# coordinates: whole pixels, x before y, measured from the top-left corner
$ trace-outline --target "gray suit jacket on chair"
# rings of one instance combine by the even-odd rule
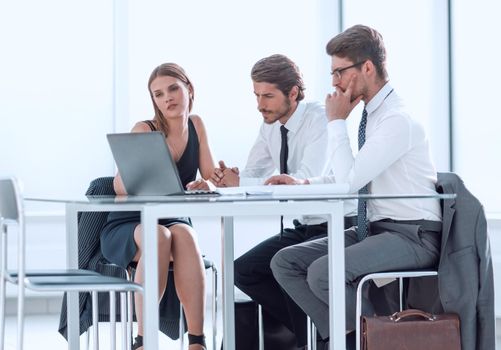
[[[459,176],[452,173],[438,173],[437,190],[442,193],[457,193],[456,199],[443,200],[443,226],[441,251],[438,269],[438,290],[437,279],[410,280],[408,299],[409,306],[423,309],[438,313],[442,311],[456,313],[460,316],[462,350],[495,350],[495,342],[494,290],[492,263],[485,215],[481,203],[467,190]]]

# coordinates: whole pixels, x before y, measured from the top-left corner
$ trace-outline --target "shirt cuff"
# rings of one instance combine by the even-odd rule
[[[334,176],[317,176],[315,177],[310,177],[307,179],[310,184],[311,185],[315,185],[326,184],[336,182],[335,180],[334,182]]]
[[[346,120],[342,119],[339,119],[328,122],[327,126],[328,132],[330,137],[339,138],[340,136],[347,135],[348,133],[347,128],[347,124]]]
[[[265,180],[264,178],[260,178],[244,177],[240,177],[240,186],[252,186],[263,185]]]

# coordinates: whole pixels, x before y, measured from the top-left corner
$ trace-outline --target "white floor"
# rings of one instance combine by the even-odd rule
[[[60,350],[67,349],[67,341],[57,332],[59,321],[59,314],[48,314],[46,315],[28,315],[26,319],[24,340],[25,344],[24,349],[30,350],[33,349],[43,349]],[[5,350],[16,350],[16,318],[13,316],[8,316],[6,320],[6,333]],[[110,328],[108,323],[100,323],[99,327],[100,349],[110,349]],[[180,341],[174,341],[160,333],[159,337],[160,349],[180,349]],[[207,348],[212,349],[212,328],[210,318],[210,310],[207,315],[209,319],[206,323],[204,331],[206,335]],[[217,349],[220,349],[222,328],[220,319],[219,318],[218,325]],[[117,324],[117,349],[121,349],[121,331],[120,324]],[[86,349],[86,338],[85,334],[80,337],[81,343],[81,349]],[[89,349],[93,349],[92,342],[92,333],[90,333],[90,344]],[[185,335],[184,349],[187,349],[187,339]]]
[[[25,349],[43,349],[60,350],[67,349],[67,342],[57,331],[59,320],[59,314],[49,314],[45,315],[29,315],[26,317],[25,336]],[[14,316],[8,316],[6,320],[6,350],[12,350],[16,349],[16,320]],[[110,349],[110,331],[107,323],[101,323],[99,328],[100,336],[100,349]],[[179,349],[180,341],[174,341],[162,334],[159,334],[160,349]],[[212,349],[211,339],[210,337],[212,330],[210,322],[210,310],[207,314],[208,319],[205,325],[205,332],[209,349]],[[496,349],[501,350],[501,320],[497,319],[497,344]],[[221,318],[219,312],[218,323],[218,327],[217,348],[220,349],[221,339]],[[120,349],[120,326],[117,324],[117,349]],[[86,349],[86,338],[84,334],[81,337],[81,349]],[[89,349],[92,349],[92,334],[91,336]],[[187,341],[186,339],[184,349],[187,349]]]

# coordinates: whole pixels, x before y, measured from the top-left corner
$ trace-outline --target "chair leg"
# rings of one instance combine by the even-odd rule
[[[122,330],[122,350],[131,349],[128,346],[129,339],[129,334],[127,330],[128,329],[127,314],[127,293],[123,292],[121,293],[120,294],[120,310]]]
[[[217,350],[217,270],[213,264],[212,269],[212,329],[213,333],[212,336],[213,350]]]
[[[93,350],[98,350],[99,348],[99,337],[98,306],[98,292],[93,290],[92,295],[92,307],[93,329]]]
[[[18,279],[18,294],[17,317],[17,349],[22,350],[24,345],[24,309],[25,297],[24,280]]]
[[[184,325],[184,320],[183,307],[181,303],[180,304],[180,309],[179,328],[179,335],[180,345],[180,349],[183,350],[184,346],[184,332],[185,334]]]
[[[262,307],[259,303],[258,306],[258,332],[259,346],[259,350],[264,350],[264,329],[263,324]]]
[[[114,291],[110,291],[109,293],[110,313],[109,311],[110,317],[110,348],[111,350],[115,350],[116,348],[116,295]]]
[[[127,291],[127,344],[126,342],[127,349],[131,349],[132,347],[133,329],[133,292],[129,291],[128,293]],[[134,269],[130,267],[130,268],[125,269],[126,276],[127,280],[133,282],[134,276]]]
[[[310,320],[309,316],[307,316],[307,344],[306,349],[311,350],[312,346],[312,330],[311,328],[312,324]]]
[[[133,331],[133,304],[132,300],[133,296],[133,292],[127,292],[127,315],[128,313],[127,320],[127,341],[126,346],[127,344],[127,349],[131,349],[132,346],[131,341],[132,343]]]
[[[0,350],[4,350],[5,326],[5,311],[6,289],[6,273],[7,265],[6,252],[7,238],[2,225],[0,228],[2,231],[1,245],[2,245],[1,263],[0,278]]]
[[[400,311],[404,310],[403,309],[403,278],[401,277],[399,277],[399,299]]]
[[[86,350],[90,350],[90,332],[88,328],[87,331],[84,333],[86,334],[85,336],[86,340],[85,338],[86,346]]]
[[[307,317],[307,321],[309,325],[310,332],[311,332],[310,336],[311,346],[310,350],[317,350],[317,330],[315,325],[311,320],[309,317]]]

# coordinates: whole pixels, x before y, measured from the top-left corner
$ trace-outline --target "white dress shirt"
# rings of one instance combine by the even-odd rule
[[[369,102],[366,106],[367,113],[366,142],[354,158],[350,144],[345,120],[334,120],[328,123],[329,147],[332,157],[334,176],[310,178],[310,183],[328,183],[332,182],[349,183],[351,192],[355,193],[369,182],[369,194],[436,194],[435,185],[437,177],[435,168],[431,160],[429,146],[423,127],[408,115],[401,100],[388,82]],[[441,220],[440,204],[438,199],[376,199],[367,201],[367,212],[369,221],[375,221],[387,218],[398,220]]]
[[[300,101],[295,111],[284,126],[289,130],[287,136],[288,152],[287,167],[289,175],[299,178],[305,178],[313,176],[327,175],[327,123],[324,106],[317,103]],[[250,151],[246,165],[240,176],[240,185],[262,185],[270,176],[279,172],[280,166],[281,135],[280,128],[282,124],[278,121],[272,124],[262,123],[257,139]]]
[[[327,120],[324,106],[318,103],[300,101],[295,111],[284,126],[289,130],[287,135],[288,153],[287,166],[288,174],[294,177],[303,179],[309,177],[327,175],[330,170],[327,160],[327,147],[328,143],[327,128]],[[240,186],[262,185],[266,179],[279,172],[280,165],[281,134],[280,129],[281,123],[278,121],[272,124],[262,124],[257,138],[249,154],[245,168],[240,174]],[[300,221],[305,224],[318,224],[326,221],[326,217],[316,216],[304,216]],[[353,214],[355,206],[353,203],[347,211]]]

